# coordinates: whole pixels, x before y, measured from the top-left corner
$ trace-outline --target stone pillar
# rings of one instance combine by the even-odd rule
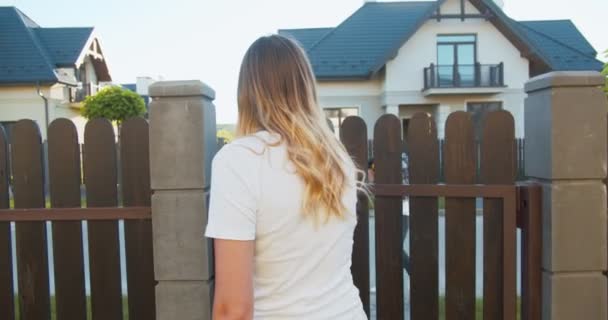
[[[212,102],[215,96],[214,91],[200,81],[155,82],[148,90],[152,99],[150,106],[150,162],[152,195],[152,216],[155,278],[158,282],[156,290],[157,320],[210,320],[213,288],[213,260],[211,240],[204,237],[204,229],[206,225],[211,160],[217,150],[215,108]]]
[[[542,259],[543,271],[542,282],[543,302],[542,311],[544,320],[588,319],[607,320],[607,281],[602,272],[607,270],[607,220],[606,191],[603,181],[607,174],[607,100],[601,88],[606,78],[595,72],[555,72],[531,79],[526,85],[525,120],[526,143],[525,148],[527,174],[541,183],[543,187],[543,238]]]

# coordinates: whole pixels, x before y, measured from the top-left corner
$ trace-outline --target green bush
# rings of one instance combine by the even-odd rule
[[[137,116],[142,116],[146,113],[145,102],[137,93],[117,86],[111,86],[103,89],[93,96],[88,96],[83,103],[82,115],[88,119],[101,118],[105,118],[112,121],[115,121],[119,124],[126,119]]]

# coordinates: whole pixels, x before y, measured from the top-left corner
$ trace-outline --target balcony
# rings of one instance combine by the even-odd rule
[[[478,63],[473,65],[438,65],[432,64],[428,67],[424,69],[424,87],[423,92],[425,96],[436,95],[479,94],[494,94],[502,92],[505,88],[504,81],[504,64],[483,65]]]
[[[82,108],[84,100],[89,96],[96,94],[102,87],[99,85],[91,83],[87,83],[83,84],[84,83],[79,82],[77,87],[70,87],[67,89],[68,91],[69,106],[72,108],[78,109]]]

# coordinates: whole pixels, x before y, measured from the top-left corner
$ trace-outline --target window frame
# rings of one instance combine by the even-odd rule
[[[458,46],[463,45],[473,45],[474,57],[473,55],[474,65],[478,62],[478,38],[477,34],[437,34],[436,39],[437,39],[436,46],[436,56],[437,66],[441,66],[439,63],[439,46],[444,45],[451,45],[453,50],[454,65],[458,65]],[[475,39],[472,41],[441,41],[440,38],[443,37],[457,37],[459,36],[471,36]]]

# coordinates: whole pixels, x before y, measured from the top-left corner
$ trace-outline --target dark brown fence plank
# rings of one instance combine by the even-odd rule
[[[14,319],[14,297],[12,259],[11,249],[12,245],[10,222],[0,222],[0,319]],[[0,209],[8,209],[10,205],[9,194],[9,179],[10,175],[9,168],[8,142],[3,127],[0,125]]]
[[[44,222],[18,222],[16,226],[16,241],[20,314],[22,320],[33,320],[48,319],[50,315],[49,281],[47,251],[47,236]],[[39,130],[35,122],[28,120],[20,120],[13,127],[12,159],[14,184],[14,200],[15,208],[43,208],[45,205],[41,139]]]
[[[117,221],[88,221],[88,230],[90,265],[91,300],[93,320],[116,319],[122,319],[122,302],[119,245],[118,226]],[[108,207],[117,206],[117,171],[115,137],[113,129],[109,121],[100,118],[89,121],[86,126],[85,133],[84,173],[86,184],[88,207]]]
[[[542,189],[540,185],[527,185],[520,188],[520,199],[523,204],[521,217],[522,231],[521,251],[522,257],[522,271],[521,285],[522,291],[521,304],[522,320],[541,320],[542,295],[541,288],[542,264],[542,211]]]
[[[402,226],[402,199],[397,197],[391,197],[377,196],[375,200],[376,274],[377,298],[377,319],[404,319],[403,275],[402,256],[403,245],[401,240]],[[401,161],[402,146],[401,131],[401,125],[399,119],[393,115],[382,115],[375,125],[374,135],[375,165],[376,169],[375,176],[376,184],[402,184]]]
[[[516,269],[515,217],[503,214],[503,205],[501,200],[491,199],[484,199],[484,319],[507,320],[515,319],[516,305]],[[496,111],[488,114],[485,118],[481,148],[481,182],[485,184],[514,184],[516,172],[515,142],[513,117],[507,111]]]
[[[475,318],[475,270],[476,214],[475,199],[457,198],[446,198],[445,212],[446,226],[446,320],[452,320],[457,319],[470,320]],[[476,175],[476,150],[474,130],[470,114],[465,112],[457,112],[450,114],[446,123],[446,133],[443,156],[446,184],[474,184]]]
[[[411,289],[411,320],[437,320],[439,311],[438,268],[438,199],[429,197],[411,197],[409,201],[410,205],[410,247],[411,279],[410,283]],[[426,114],[418,113],[410,121],[408,132],[409,156],[409,170],[410,184],[437,184],[439,179],[439,151],[437,133],[434,120]]]
[[[140,320],[155,319],[155,286],[152,251],[152,229],[151,220],[131,220],[125,221],[125,246],[128,288],[129,295],[128,300],[129,320]],[[137,206],[150,206],[151,200],[149,160],[149,132],[147,120],[141,118],[133,118],[124,122],[121,127],[120,146],[121,158],[123,203],[124,207]]]
[[[86,319],[86,302],[82,230],[81,221],[62,221],[52,223],[53,231],[53,243],[55,282],[56,312],[58,319]],[[51,203],[52,208],[77,208],[81,206],[81,199],[80,186],[81,182],[80,159],[80,152],[77,132],[73,123],[67,119],[57,119],[52,122],[48,130],[48,146],[49,176]]]
[[[367,194],[359,191],[357,206],[357,226],[354,233],[354,238],[352,262],[351,270],[353,275],[353,279],[355,284],[359,290],[362,302],[367,315],[370,316],[370,285],[369,254],[369,206]],[[344,120],[340,132],[341,140],[350,155],[354,160],[358,168],[365,171],[367,168],[367,128],[364,120],[359,117],[348,117]]]

